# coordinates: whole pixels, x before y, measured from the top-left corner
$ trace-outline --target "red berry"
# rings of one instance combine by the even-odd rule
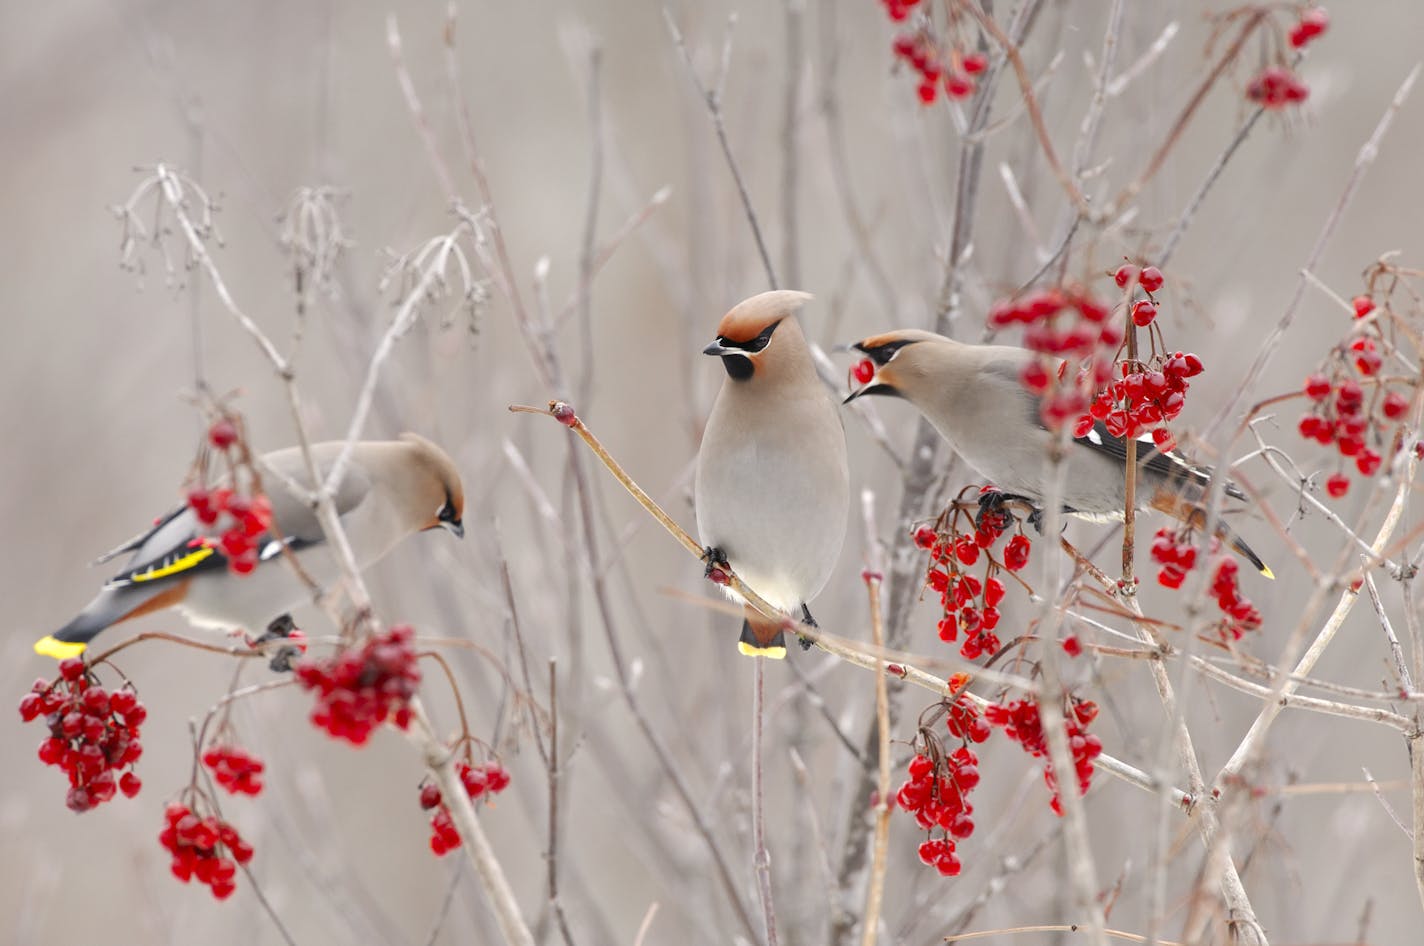
[[[131,771],[123,774],[120,779],[118,785],[119,789],[126,797],[131,798],[136,796],[141,789],[142,783],[139,777]]]
[[[1336,473],[1328,478],[1326,484],[1326,488],[1329,495],[1333,498],[1341,498],[1347,493],[1350,483],[1349,479],[1344,474]]]
[[[64,680],[71,682],[77,681],[85,675],[86,665],[83,659],[79,657],[71,657],[60,662],[59,667],[60,674]]]
[[[951,73],[945,77],[945,91],[950,98],[963,99],[973,94],[976,88],[975,82],[968,75],[957,73]]]
[[[1409,403],[1405,397],[1395,392],[1389,392],[1384,398],[1381,406],[1382,412],[1387,419],[1396,420],[1403,416],[1408,409]]]
[[[922,104],[927,105],[932,104],[935,100],[937,93],[937,87],[934,82],[926,81],[922,81],[917,88],[917,94]]]
[[[1374,311],[1376,305],[1368,295],[1358,295],[1352,299],[1352,304],[1356,319],[1364,318]]]
[[[1082,646],[1077,637],[1070,635],[1062,640],[1062,647],[1065,653],[1070,657],[1076,658],[1082,654]]]
[[[1114,276],[1114,281],[1119,288],[1125,288],[1139,277],[1139,268],[1131,264],[1124,264],[1115,271]]]
[[[928,757],[922,754],[918,754],[911,759],[907,770],[912,780],[917,781],[921,781],[929,775],[933,770],[934,766],[932,760]]]
[[[936,532],[931,526],[921,526],[914,532],[914,542],[917,547],[921,549],[929,549],[934,545],[936,538]]]
[[[1164,282],[1163,273],[1155,266],[1147,266],[1141,270],[1138,279],[1139,283],[1146,292],[1154,293],[1161,288]]]
[[[210,427],[208,433],[209,441],[213,447],[219,450],[226,450],[238,440],[238,432],[236,427],[230,419],[224,417],[214,422]]]
[[[1321,374],[1311,374],[1306,378],[1304,389],[1305,394],[1312,400],[1319,401],[1328,397],[1332,389],[1330,381]]]
[[[1131,314],[1134,324],[1139,327],[1145,327],[1151,324],[1157,314],[1157,306],[1150,300],[1139,300],[1133,304]]]
[[[869,383],[875,374],[875,369],[874,364],[870,359],[866,358],[857,362],[853,367],[852,371],[855,381],[859,384],[863,385]]]

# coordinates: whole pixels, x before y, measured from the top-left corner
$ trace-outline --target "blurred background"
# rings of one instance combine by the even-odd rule
[[[279,379],[167,234],[174,272],[143,248],[144,273],[122,269],[116,215],[156,161],[178,166],[217,201],[215,261],[239,306],[294,356],[312,433],[342,437],[369,358],[401,289],[381,286],[389,261],[456,225],[425,133],[469,209],[482,204],[458,128],[463,101],[526,307],[551,311],[560,358],[580,414],[645,488],[691,529],[692,458],[722,372],[697,355],[725,310],[767,283],[709,117],[656,2],[459,4],[456,89],[447,70],[443,4],[119,2],[0,5],[5,342],[0,347],[2,693],[16,704],[34,678],[54,669],[29,646],[70,618],[109,573],[86,565],[175,503],[206,422],[194,405],[195,335],[206,381],[243,413],[257,449],[287,446],[296,436]],[[747,939],[690,817],[620,697],[592,581],[601,579],[639,704],[688,785],[749,907],[755,911],[748,794],[751,665],[735,653],[736,620],[670,595],[707,595],[699,568],[594,464],[585,465],[599,503],[594,568],[587,565],[564,429],[505,407],[550,399],[505,298],[490,285],[491,300],[470,318],[452,298],[433,304],[399,345],[379,385],[369,436],[416,430],[444,444],[461,464],[469,503],[463,544],[442,533],[408,542],[368,575],[381,615],[485,650],[450,649],[476,734],[497,747],[515,782],[482,817],[526,914],[546,942],[547,787],[526,716],[505,678],[524,684],[501,568],[507,566],[535,700],[548,707],[548,658],[557,658],[563,771],[560,894],[577,943],[632,943],[651,910],[644,943],[723,943]],[[922,107],[890,51],[894,30],[878,2],[671,3],[699,77],[715,82],[729,14],[736,13],[723,101],[727,132],[783,284],[816,293],[803,324],[825,349],[898,325],[931,325],[943,273],[961,145],[955,106]],[[1303,108],[1258,122],[1199,211],[1168,268],[1163,321],[1170,342],[1207,362],[1179,426],[1184,438],[1220,410],[1286,305],[1321,225],[1339,200],[1358,152],[1417,58],[1424,6],[1395,1],[1344,5],[1300,69],[1312,92]],[[34,759],[40,728],[0,713],[0,940],[19,943],[279,943],[283,937],[245,877],[228,903],[176,883],[156,839],[164,802],[188,781],[193,721],[226,691],[234,668],[218,656],[149,643],[121,658],[149,708],[140,795],[77,817],[65,809],[63,776]],[[223,807],[257,849],[252,872],[271,909],[297,943],[496,943],[488,902],[460,856],[432,857],[417,796],[422,760],[393,730],[356,752],[314,732],[305,695],[284,689],[237,709],[237,735],[268,762],[268,791]],[[1272,942],[1416,942],[1421,923],[1408,839],[1364,782],[1367,769],[1395,811],[1409,810],[1403,741],[1366,723],[1286,713],[1251,779],[1261,797],[1235,810],[1237,863]],[[844,912],[861,910],[860,873],[839,890],[848,839],[869,829],[853,801],[873,706],[873,676],[820,653],[768,667],[770,845],[784,942],[827,943]],[[975,836],[961,846],[964,874],[946,881],[916,862],[911,818],[893,816],[883,942],[935,943],[949,930],[1074,922],[1061,838],[1036,766],[1000,736],[983,747]],[[956,336],[978,340],[987,304],[1032,276],[1066,218],[1010,80],[997,89]],[[1113,194],[1142,167],[1207,69],[1210,26],[1198,2],[1127,4],[1119,74],[1177,24],[1163,51],[1105,107],[1093,192]],[[1086,801],[1101,883],[1117,890],[1110,926],[1144,932],[1150,917],[1151,840],[1161,834],[1170,858],[1163,937],[1179,930],[1203,855],[1194,830],[1142,791],[1099,774]],[[1249,111],[1241,91],[1265,52],[1253,44],[1211,93],[1125,227],[1074,241],[1068,273],[1103,286],[1115,265],[1157,247]],[[1361,271],[1387,250],[1419,265],[1424,103],[1405,103],[1317,270],[1342,298],[1362,291]],[[1092,92],[1108,3],[1046,1],[1023,50],[1061,154],[1070,154]],[[1096,727],[1110,754],[1150,769],[1164,733],[1162,711],[1142,666],[1075,661],[1064,672],[1106,709]],[[348,249],[301,317],[281,217],[299,187],[333,186]],[[1236,522],[1280,577],[1242,579],[1267,621],[1247,649],[1273,662],[1312,587],[1304,570],[1261,518]],[[1294,389],[1349,325],[1341,307],[1313,289],[1249,401]],[[1205,771],[1213,775],[1238,743],[1258,704],[1174,668]],[[813,608],[828,631],[866,641],[865,533],[856,510],[836,575]],[[1316,675],[1373,691],[1383,687],[1387,655],[1375,616],[1359,606]],[[901,476],[860,418],[846,414],[854,486],[875,491],[880,540],[894,540]],[[1261,468],[1247,468],[1301,545],[1334,562],[1342,537]],[[595,237],[611,253],[593,284],[586,324],[572,312],[597,151],[601,159]],[[952,669],[959,658],[935,639],[933,599],[911,614],[907,646]],[[1310,473],[1334,468],[1322,451],[1300,445],[1291,408],[1268,433]],[[388,44],[388,15],[396,18],[427,133],[411,118]],[[896,785],[926,692],[900,694]],[[878,405],[894,450],[907,452],[916,421],[905,404]],[[457,725],[447,690],[429,667],[427,696],[443,730]],[[1175,596],[1144,586],[1147,613],[1181,616]],[[1008,199],[1001,165],[1013,166],[1033,230]],[[181,618],[160,614],[130,627],[186,632]],[[1069,534],[1089,546],[1109,530],[1075,523]],[[332,630],[313,607],[298,616],[311,634]],[[597,121],[590,116],[592,50],[598,49]],[[1366,489],[1338,504],[1353,523]],[[999,635],[1025,620],[1018,600]],[[950,467],[949,491],[973,479]]]

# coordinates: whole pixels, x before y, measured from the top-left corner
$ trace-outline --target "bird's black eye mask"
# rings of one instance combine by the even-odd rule
[[[731,341],[719,335],[717,339],[723,349],[735,349],[753,354],[760,352],[768,345],[775,330],[781,323],[781,319],[769,325],[758,335],[754,338],[744,342]]]
[[[878,366],[882,366],[886,364],[904,347],[919,340],[917,339],[895,340],[872,346],[867,346],[862,343],[857,343],[853,347],[866,355]]]

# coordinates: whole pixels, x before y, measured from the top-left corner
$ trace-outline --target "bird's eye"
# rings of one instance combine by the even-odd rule
[[[775,330],[779,322],[770,325],[760,333],[757,337],[753,339],[744,346],[747,351],[754,353],[762,351],[768,345]]]

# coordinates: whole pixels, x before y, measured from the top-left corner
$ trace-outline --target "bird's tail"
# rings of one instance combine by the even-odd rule
[[[132,586],[104,589],[77,615],[61,629],[35,642],[34,651],[38,654],[60,660],[82,654],[93,638],[112,625],[177,603],[186,591],[186,581],[155,588],[136,588]]]
[[[1206,521],[1206,513],[1202,507],[1184,498],[1179,494],[1163,491],[1156,496],[1151,504],[1152,507],[1193,528],[1204,528]],[[1250,563],[1265,577],[1273,580],[1275,576],[1271,570],[1239,535],[1223,522],[1218,521],[1216,535]]]
[[[741,654],[748,656],[759,656],[774,659],[783,659],[786,655],[783,620],[766,617],[747,603],[738,648]]]

